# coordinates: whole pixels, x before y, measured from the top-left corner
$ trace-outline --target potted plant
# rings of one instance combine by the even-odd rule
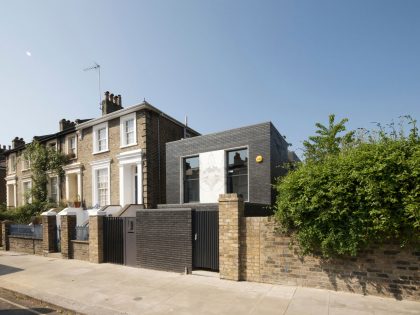
[[[80,195],[77,195],[77,199],[73,202],[75,208],[80,208],[81,206],[81,204]]]

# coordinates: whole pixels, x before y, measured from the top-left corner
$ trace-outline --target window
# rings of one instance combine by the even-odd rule
[[[27,204],[32,202],[31,193],[31,181],[26,181],[22,183],[23,187],[23,204]]]
[[[111,159],[107,159],[101,160],[91,162],[90,164],[92,167],[92,203],[93,207],[100,206],[110,205],[110,165]]]
[[[104,168],[106,169],[100,169],[96,170],[97,197],[98,195],[97,204],[100,206],[104,206],[108,204],[109,195],[108,186],[108,169]]]
[[[9,172],[11,173],[15,173],[16,171],[16,158],[15,154],[11,154],[13,155],[10,155],[9,162]]]
[[[53,203],[58,203],[58,178],[56,177],[51,177],[50,180],[50,198]]]
[[[131,145],[135,145],[136,143],[136,114],[134,113],[129,115],[121,117],[120,120],[120,131],[121,135],[120,139],[121,143],[121,147],[129,146]]]
[[[76,157],[77,153],[77,147],[76,136],[71,136],[73,137],[68,138],[68,154],[72,156],[72,157]]]
[[[227,159],[228,163],[227,168],[227,193],[236,193],[241,195],[245,201],[248,200],[248,149],[238,149],[240,150],[227,151]]]
[[[183,187],[184,195],[184,203],[199,202],[199,157],[198,156],[194,157],[184,158],[183,168],[184,172],[184,183]]]
[[[53,150],[56,151],[57,151],[57,143],[55,142],[50,142],[52,143],[48,143],[48,147]]]
[[[108,127],[107,123],[104,123],[93,127],[93,153],[99,153],[103,152],[108,151]]]
[[[25,156],[25,154],[22,155],[23,163],[23,168],[21,169],[25,170],[29,170],[31,166],[31,163],[29,158]]]

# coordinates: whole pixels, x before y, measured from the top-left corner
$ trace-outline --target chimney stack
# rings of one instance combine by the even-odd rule
[[[25,140],[24,142],[23,138],[15,137],[12,141],[12,149],[14,149],[20,146],[24,146],[25,144]]]
[[[104,115],[123,109],[122,105],[121,96],[122,95],[115,95],[111,93],[111,95],[109,91],[106,91],[105,94],[104,99],[102,102],[102,115]]]
[[[62,131],[70,128],[75,126],[75,123],[70,121],[71,120],[67,120],[63,118],[59,122],[59,130]]]

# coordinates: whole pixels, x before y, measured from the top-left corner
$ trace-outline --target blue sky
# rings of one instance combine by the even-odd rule
[[[420,1],[355,0],[307,1],[237,1],[231,0],[193,1],[13,1],[0,2],[0,89],[1,105],[0,144],[9,144],[16,135],[28,141],[35,135],[57,132],[59,119],[91,118],[100,116],[97,73],[82,71],[96,60],[102,67],[102,92],[107,90],[122,95],[123,107],[139,103],[144,99],[168,114],[182,121],[188,114],[189,125],[203,134],[271,120],[299,154],[302,141],[314,133],[314,122],[326,122],[330,113],[349,118],[348,128],[374,127],[373,122],[388,123],[402,115],[409,114],[420,120]]]

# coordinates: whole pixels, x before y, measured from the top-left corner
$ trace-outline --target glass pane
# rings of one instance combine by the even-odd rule
[[[246,149],[237,150],[231,151],[227,153],[228,157],[227,178],[227,193],[235,193],[239,194],[243,196],[244,200],[248,200],[248,150]]]
[[[199,157],[192,157],[184,159],[184,203],[193,202],[199,202]]]
[[[108,170],[106,169],[101,169],[96,171],[97,173],[97,182],[98,202],[101,207],[102,206],[107,205],[108,199]]]

